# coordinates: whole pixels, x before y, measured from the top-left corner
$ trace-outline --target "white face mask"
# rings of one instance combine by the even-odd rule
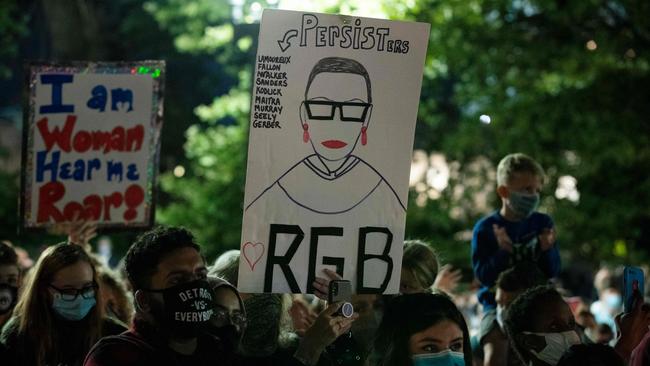
[[[496,309],[496,320],[498,324],[502,331],[505,329],[504,326],[504,313],[505,309],[502,307],[498,305]]]
[[[524,332],[524,334],[533,335],[544,337],[546,345],[540,352],[531,349],[530,352],[538,359],[554,366],[557,365],[560,359],[568,350],[571,346],[582,343],[577,332],[572,330],[559,333],[542,333]]]
[[[584,331],[586,337],[590,339],[592,342],[596,343],[596,342],[598,338],[598,334],[591,328],[586,328]]]

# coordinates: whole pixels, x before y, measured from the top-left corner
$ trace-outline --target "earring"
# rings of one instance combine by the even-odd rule
[[[364,147],[367,143],[367,127],[362,127],[361,130],[361,142]]]
[[[303,123],[302,128],[303,126],[303,142],[306,143],[309,141],[310,137],[308,130],[308,125],[307,123]]]

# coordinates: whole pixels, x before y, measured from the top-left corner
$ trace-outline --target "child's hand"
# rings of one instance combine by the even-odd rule
[[[513,244],[504,227],[500,227],[493,223],[493,230],[500,249],[504,250],[510,253],[514,252],[513,251]]]
[[[547,229],[543,229],[541,233],[538,237],[540,243],[540,247],[542,252],[546,251],[550,249],[555,245],[556,239],[556,232],[554,228],[545,228]]]
[[[312,326],[318,315],[301,299],[294,299],[290,308],[289,313],[292,319],[294,329],[298,335],[303,336],[308,329]]]
[[[456,269],[454,270],[452,266],[448,264],[444,264],[441,268],[436,277],[433,287],[444,291],[448,293],[452,293],[458,285],[462,278],[462,274],[460,269]]]

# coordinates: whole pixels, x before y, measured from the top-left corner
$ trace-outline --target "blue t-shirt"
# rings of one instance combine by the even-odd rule
[[[549,278],[555,277],[559,273],[561,264],[557,243],[549,250],[542,252],[539,246],[538,236],[545,229],[554,227],[551,217],[545,214],[535,212],[526,219],[516,222],[508,221],[497,211],[483,218],[477,222],[473,230],[472,245],[472,262],[475,275],[482,285],[478,292],[479,302],[487,309],[496,308],[495,293],[490,290],[495,284],[500,273],[517,263],[523,261],[530,261],[535,262],[543,273]],[[513,253],[500,249],[492,226],[496,225],[505,229],[513,244]]]

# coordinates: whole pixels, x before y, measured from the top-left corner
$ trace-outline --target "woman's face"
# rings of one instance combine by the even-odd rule
[[[409,340],[409,348],[410,356],[421,354],[426,354],[442,352],[448,349],[454,352],[464,352],[463,347],[463,333],[459,326],[454,322],[450,320],[443,320],[426,329],[411,336]]]
[[[215,289],[216,316],[213,316],[211,320],[212,325],[218,328],[228,325],[232,325],[236,328],[238,333],[241,334],[245,325],[242,321],[243,314],[238,297],[232,289],[225,286],[222,286]]]
[[[307,124],[311,143],[315,152],[322,158],[331,161],[337,161],[345,158],[352,153],[358,141],[362,127],[367,125],[370,114],[370,109],[366,113],[364,121],[342,121],[341,116],[341,108],[335,108],[333,119],[310,119],[307,110],[307,106],[303,104],[301,108],[302,122]],[[307,93],[307,101],[321,102],[325,104],[317,104],[310,106],[313,115],[325,116],[331,113],[332,106],[326,103],[331,102],[367,103],[368,99],[366,81],[361,75],[348,73],[335,73],[326,72],[316,75],[311,84]],[[363,117],[363,107],[351,105],[342,107],[347,117]]]
[[[88,289],[89,290],[93,288],[93,271],[91,265],[84,261],[79,261],[76,263],[68,266],[61,269],[54,274],[53,279],[49,285],[49,291],[52,296],[57,292],[68,293],[72,294],[77,292],[76,290]]]

